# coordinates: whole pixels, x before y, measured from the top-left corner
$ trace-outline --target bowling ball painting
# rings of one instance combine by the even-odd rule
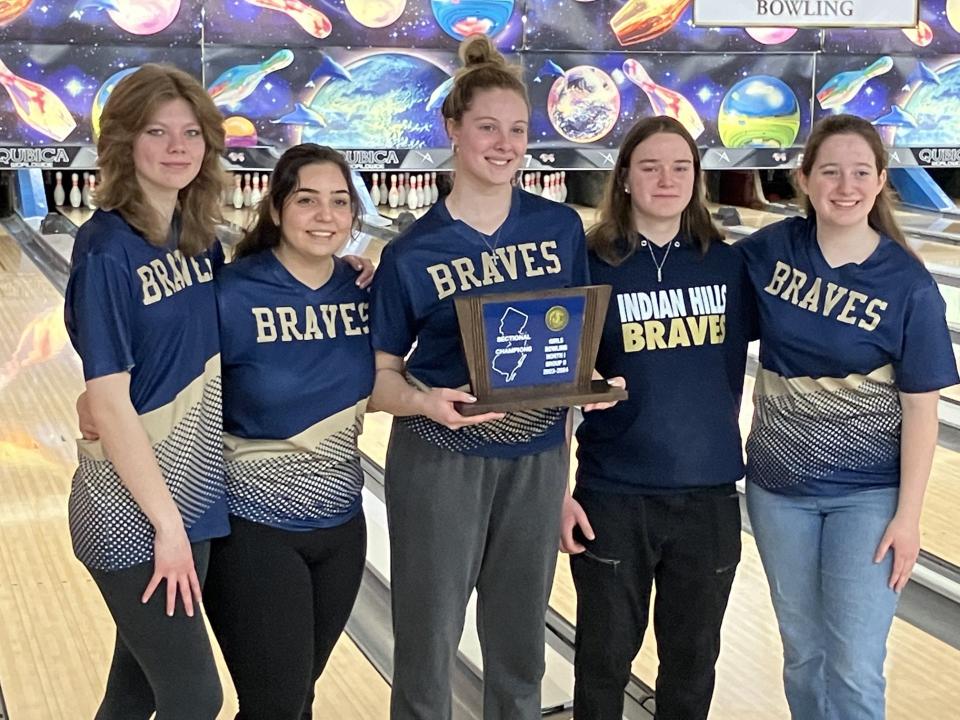
[[[754,147],[790,147],[796,139],[800,128],[800,108],[797,98],[789,86],[778,78],[766,75],[751,75],[738,82],[729,89],[721,102],[717,122],[720,138],[725,146],[731,148]]]
[[[460,41],[469,35],[482,33],[493,37],[503,30],[512,15],[514,7],[514,0],[431,0],[431,6],[437,23],[448,35]]]
[[[341,148],[440,148],[449,144],[439,112],[425,110],[431,93],[450,77],[443,69],[429,61],[411,54],[386,52],[366,56],[345,65],[353,80],[327,78],[307,105],[324,119],[326,127],[303,126],[302,141],[326,144]]]
[[[99,138],[100,123],[100,119],[105,105],[110,94],[116,86],[122,79],[138,70],[139,66],[126,68],[111,75],[102,85],[95,95],[91,110],[91,124],[94,143]]]
[[[941,83],[925,82],[917,87],[903,104],[903,109],[917,120],[917,128],[897,127],[895,137],[897,146],[918,146],[939,145],[960,146],[960,65],[960,61],[954,61],[942,67],[935,69]]]
[[[568,140],[578,143],[589,143],[598,141],[608,134],[616,124],[620,114],[620,92],[610,76],[598,68],[587,65],[572,67],[555,80],[550,90],[547,101],[548,116],[555,130]]]
[[[8,25],[19,17],[30,7],[32,0],[0,0],[0,28]]]

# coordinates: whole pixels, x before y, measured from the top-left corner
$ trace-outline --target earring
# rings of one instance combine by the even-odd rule
[[[624,187],[624,191],[626,194],[630,194],[630,190],[629,186],[625,185]]]

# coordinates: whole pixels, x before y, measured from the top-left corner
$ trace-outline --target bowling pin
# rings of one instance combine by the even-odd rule
[[[250,204],[254,206],[258,205],[262,197],[260,186],[260,176],[257,172],[253,177],[253,184],[250,197]]]
[[[250,188],[251,178],[249,173],[245,173],[243,176],[242,195],[244,207],[249,207],[251,203],[251,186]]]
[[[407,202],[407,206],[410,210],[414,210],[418,207],[417,204],[417,194],[414,186],[412,185],[416,178],[411,179],[411,184],[407,191],[407,196],[406,198]]]
[[[424,176],[419,174],[418,174],[416,178],[417,204],[418,207],[424,207],[426,203],[424,187]]]
[[[439,198],[439,191],[437,185],[437,172],[432,170],[431,175],[431,181],[430,185],[431,193],[431,205],[437,202]]]
[[[559,202],[565,202],[567,195],[567,188],[565,180],[565,171],[560,171],[559,194]]]
[[[234,179],[234,187],[232,199],[232,204],[234,208],[238,210],[242,208],[244,204],[244,194],[241,185],[241,174],[235,174]]]
[[[58,171],[55,174],[55,186],[53,194],[54,202],[55,206],[61,207],[65,204],[66,196],[62,183],[62,172]]]
[[[261,177],[261,194],[263,198],[269,197],[269,176],[265,172]]]
[[[400,206],[406,205],[407,195],[406,179],[404,174],[400,173],[398,181],[398,202]]]
[[[98,209],[95,201],[96,181],[96,177],[94,173],[90,173],[88,177],[87,190],[87,198],[85,204],[88,209],[93,210]]]
[[[82,206],[89,207],[89,188],[88,184],[89,172],[82,172],[81,193],[81,202]]]
[[[388,188],[386,178],[386,174],[384,171],[381,175],[379,188],[381,201],[381,204],[388,204]]]
[[[372,183],[370,189],[370,195],[374,205],[378,207],[381,203],[381,199],[378,181],[379,177],[378,173],[372,173]]]
[[[399,191],[397,185],[397,175],[391,175],[391,185],[388,194],[388,203],[391,208],[396,208],[399,204]]]
[[[74,208],[80,208],[82,201],[82,195],[79,186],[79,177],[77,173],[72,173],[71,177],[72,185],[69,196],[70,205]]]

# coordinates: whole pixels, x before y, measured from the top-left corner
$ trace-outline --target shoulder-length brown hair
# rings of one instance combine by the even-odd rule
[[[234,249],[233,258],[238,259],[279,245],[282,237],[282,221],[284,204],[299,188],[299,170],[308,165],[328,163],[337,167],[346,181],[352,214],[354,233],[359,229],[359,196],[351,178],[350,168],[342,154],[332,148],[311,143],[304,143],[290,148],[277,160],[270,182],[268,194],[262,198],[258,208],[257,220],[252,227],[245,232],[243,237]],[[279,218],[279,223],[274,221],[274,217]]]
[[[636,252],[640,239],[634,221],[630,196],[625,190],[632,154],[640,143],[658,133],[670,133],[680,136],[690,148],[693,161],[694,182],[691,199],[682,212],[680,230],[683,236],[698,244],[702,252],[706,253],[712,243],[722,240],[722,235],[713,222],[704,201],[704,192],[699,151],[692,137],[681,123],[667,116],[655,116],[641,119],[630,129],[621,145],[613,171],[609,175],[600,208],[598,222],[587,233],[588,247],[607,263],[617,266]]]
[[[168,240],[161,221],[136,179],[133,155],[134,142],[163,104],[181,98],[190,105],[197,119],[205,144],[205,151],[198,176],[179,192],[178,200],[181,224],[179,247],[184,254],[194,256],[209,247],[215,240],[214,228],[220,220],[220,196],[226,180],[220,166],[220,156],[224,148],[223,118],[202,85],[190,75],[172,66],[147,64],[119,82],[109,96],[100,121],[100,134],[97,147],[101,178],[96,193],[97,205],[108,210],[116,210],[153,245],[162,246]]]
[[[874,126],[865,119],[850,114],[838,114],[821,119],[814,125],[805,145],[802,163],[796,172],[808,179],[812,172],[820,149],[825,141],[832,136],[845,134],[859,136],[867,143],[874,156],[878,177],[887,167],[887,154],[880,137]],[[868,225],[874,230],[889,237],[903,247],[910,256],[922,262],[915,252],[910,248],[902,231],[894,216],[888,187],[885,184],[868,215]],[[804,201],[807,217],[816,220],[816,212],[808,197],[804,196]]]

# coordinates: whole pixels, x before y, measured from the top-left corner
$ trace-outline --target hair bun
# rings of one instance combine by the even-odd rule
[[[476,34],[468,37],[461,42],[458,54],[465,68],[469,68],[480,65],[489,64],[505,65],[506,61],[502,55],[495,47],[488,36],[481,34]]]

